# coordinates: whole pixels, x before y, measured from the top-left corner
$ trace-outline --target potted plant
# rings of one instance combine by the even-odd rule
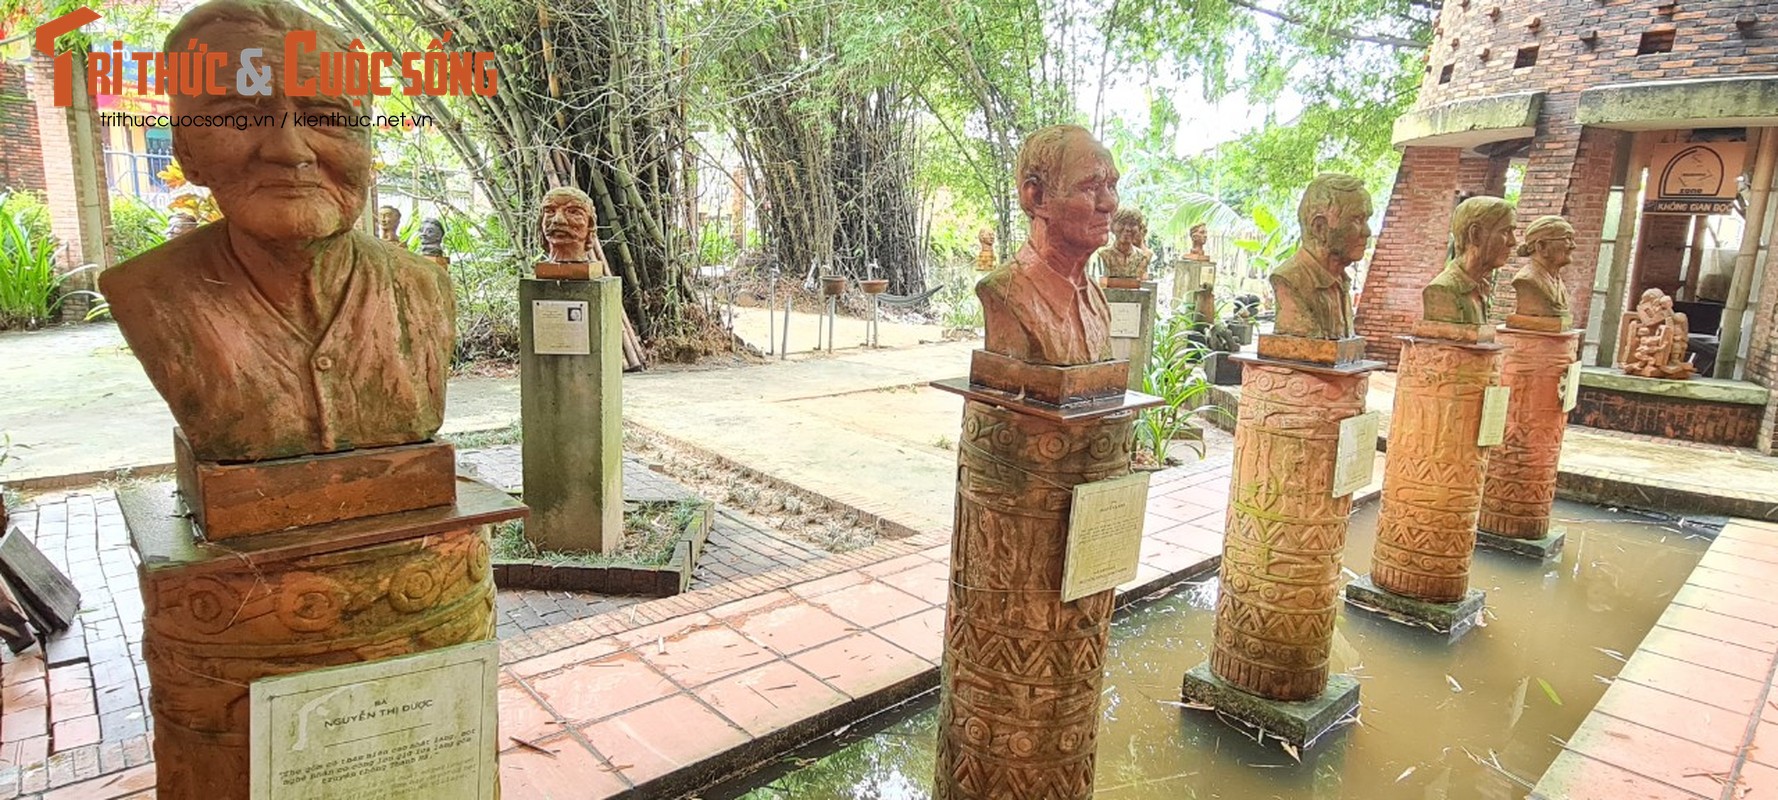
[[[1227,413],[1213,404],[1197,405],[1208,391],[1209,383],[1195,368],[1209,350],[1192,338],[1194,316],[1189,310],[1169,317],[1157,334],[1154,347],[1148,367],[1143,376],[1143,392],[1162,398],[1164,404],[1143,411],[1137,420],[1133,464],[1136,469],[1161,470],[1170,464],[1169,451],[1174,442],[1183,442],[1201,457],[1204,453],[1203,431],[1192,423],[1193,418],[1209,413]]]

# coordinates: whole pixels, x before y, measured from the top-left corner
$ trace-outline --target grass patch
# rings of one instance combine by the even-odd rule
[[[563,551],[541,550],[524,535],[523,521],[517,520],[500,523],[493,533],[493,553],[497,560],[530,560],[556,565],[587,566],[665,566],[672,557],[677,543],[694,522],[703,506],[700,500],[688,499],[671,503],[638,503],[626,508],[624,516],[624,536],[621,546],[612,553],[602,554],[586,551]]]
[[[436,438],[451,444],[459,450],[479,449],[502,445],[519,443],[522,438],[520,424],[516,421],[502,428],[477,431],[471,431],[454,434],[441,434]]]

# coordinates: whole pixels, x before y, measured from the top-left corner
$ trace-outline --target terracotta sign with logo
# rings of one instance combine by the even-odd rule
[[[1745,142],[1693,142],[1660,145],[1654,149],[1650,167],[1648,194],[1643,209],[1645,213],[1708,214],[1730,213],[1737,190],[1737,178],[1742,174]]]

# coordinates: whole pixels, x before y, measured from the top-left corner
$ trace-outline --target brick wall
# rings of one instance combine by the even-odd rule
[[[29,189],[41,192],[45,189],[44,174],[37,127],[37,116],[29,90],[26,85],[27,68],[22,64],[0,62],[0,140],[6,143],[0,150],[0,192],[9,189]]]
[[[1771,28],[1778,15],[1778,3],[1773,0],[1598,0],[1453,0],[1445,3],[1437,22],[1435,42],[1429,52],[1429,72],[1416,105],[1426,107],[1452,100],[1540,90],[1556,93],[1614,83],[1722,77],[1727,67],[1740,74],[1778,74],[1778,40]],[[1675,32],[1671,52],[1637,55],[1643,32],[1662,29]],[[1536,46],[1536,64],[1526,67],[1514,67],[1519,50]],[[1735,26],[1737,16],[1751,14],[1761,22],[1746,30]],[[1445,65],[1452,67],[1449,83],[1438,82]]]
[[[1658,288],[1670,296],[1674,296],[1681,285],[1687,240],[1692,223],[1692,217],[1686,215],[1653,214],[1642,217],[1638,251],[1628,298],[1638,298],[1646,288]]]
[[[1778,231],[1768,230],[1765,235],[1766,245],[1762,252],[1763,275],[1758,296],[1750,298],[1752,315],[1748,355],[1745,365],[1745,374],[1748,379],[1772,390],[1757,437],[1757,448],[1769,454],[1778,453],[1778,260],[1772,243],[1778,243]]]
[[[1410,147],[1405,149],[1356,311],[1356,332],[1367,339],[1367,357],[1385,361],[1393,368],[1399,359],[1399,342],[1393,337],[1408,333],[1421,311],[1421,290],[1443,268],[1452,210],[1466,172],[1458,148]],[[1478,172],[1471,166],[1469,177],[1474,178]]]

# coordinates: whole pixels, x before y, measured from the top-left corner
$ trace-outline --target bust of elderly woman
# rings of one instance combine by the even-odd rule
[[[1520,256],[1530,256],[1531,262],[1517,273],[1512,282],[1515,292],[1515,312],[1507,317],[1507,325],[1514,328],[1552,332],[1567,331],[1574,326],[1564,283],[1560,271],[1571,262],[1575,244],[1575,230],[1569,223],[1559,216],[1550,215],[1537,218],[1526,227],[1523,242],[1518,249]]]

